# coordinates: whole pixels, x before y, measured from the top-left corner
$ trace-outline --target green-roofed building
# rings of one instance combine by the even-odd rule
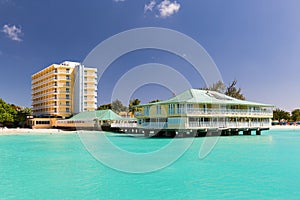
[[[124,118],[117,114],[111,110],[98,110],[94,111],[86,111],[75,115],[69,119],[62,120],[58,120],[56,123],[56,127],[60,128],[79,129],[103,130],[111,130],[111,126],[117,128],[116,124],[120,125],[125,126],[128,124],[133,124],[133,122],[137,122],[135,118]]]
[[[268,129],[271,125],[271,119],[273,116],[273,105],[259,103],[241,100],[213,91],[194,89],[190,89],[165,101],[156,102],[137,106],[141,111],[135,113],[135,116],[138,120],[138,127],[147,130],[157,129],[164,130],[173,130],[178,131],[182,130],[187,131],[207,129],[216,129],[253,130],[258,130]]]

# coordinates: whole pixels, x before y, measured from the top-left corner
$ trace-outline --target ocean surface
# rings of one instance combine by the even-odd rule
[[[261,136],[243,136],[221,137],[211,153],[204,159],[200,160],[198,156],[204,138],[196,138],[191,146],[177,161],[165,168],[151,173],[139,174],[124,173],[110,168],[95,159],[85,148],[77,134],[60,135],[34,135],[0,136],[0,199],[131,199],[161,199],[165,200],[186,199],[300,199],[300,131],[280,131],[264,131]],[[171,139],[140,139],[111,134],[107,134],[109,139],[116,145],[123,149],[134,152],[149,152],[160,149],[169,143]],[[135,166],[140,163],[131,163]]]

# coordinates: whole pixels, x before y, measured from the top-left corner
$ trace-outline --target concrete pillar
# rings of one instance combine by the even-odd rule
[[[261,135],[261,130],[257,129],[259,130],[256,130],[256,135]]]
[[[251,130],[244,130],[243,133],[243,135],[251,135]]]

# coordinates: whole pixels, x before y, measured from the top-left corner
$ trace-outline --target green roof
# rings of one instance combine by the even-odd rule
[[[77,114],[69,119],[67,120],[92,120],[96,119],[101,120],[123,120],[123,117],[120,116],[111,110],[99,110],[95,111],[88,111],[82,112],[78,114]]]
[[[180,94],[169,99],[169,100],[152,103],[141,105],[139,106],[152,105],[166,104],[179,103],[199,103],[216,104],[220,104],[239,105],[257,106],[266,107],[273,107],[273,105],[247,101],[243,100],[236,99],[232,97],[213,91],[204,90],[196,89],[190,89],[185,91]]]

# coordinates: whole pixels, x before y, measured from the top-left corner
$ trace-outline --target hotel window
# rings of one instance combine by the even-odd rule
[[[145,106],[144,109],[144,114],[145,116],[149,116],[150,111],[150,107],[149,106]]]
[[[66,69],[66,73],[70,73],[70,69]]]
[[[55,94],[54,99],[57,99],[57,95],[56,96]]]
[[[66,75],[66,79],[69,80],[70,80],[70,76],[68,75]]]
[[[54,82],[54,86],[57,86],[57,82]]]
[[[55,87],[54,92],[55,93],[57,93],[57,89]]]
[[[55,75],[54,79],[57,80],[57,75]]]
[[[66,88],[66,93],[70,93],[70,89],[68,88]]]
[[[57,113],[57,109],[55,107],[54,109],[54,113]]]
[[[85,75],[87,75],[87,71],[85,69],[84,74]]]
[[[87,87],[87,83],[84,83],[84,87]]]
[[[176,114],[183,114],[184,112],[184,104],[176,104]]]
[[[170,114],[174,114],[175,112],[174,113],[175,108],[174,110],[175,107],[174,104],[169,104],[168,107],[168,113]]]
[[[36,125],[50,124],[50,121],[36,121]]]
[[[87,107],[87,102],[84,102],[84,106]]]
[[[54,69],[54,73],[57,73],[57,69]]]
[[[66,82],[66,86],[70,86],[70,82]]]
[[[54,105],[55,106],[57,106],[57,102],[55,100]]]
[[[66,103],[66,106],[70,106],[70,102],[68,100]]]
[[[157,106],[156,107],[156,113],[157,115],[161,115],[161,106],[159,105]]]
[[[70,95],[67,94],[66,97],[66,99],[70,99]]]
[[[87,96],[84,96],[84,100],[87,100]]]
[[[66,108],[66,112],[69,113],[70,111],[70,109],[68,108]]]
[[[187,110],[188,112],[192,112],[193,110],[193,104],[187,104]]]

